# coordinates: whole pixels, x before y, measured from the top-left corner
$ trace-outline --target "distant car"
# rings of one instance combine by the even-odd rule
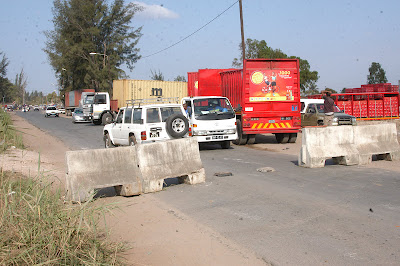
[[[60,113],[65,114],[65,109],[63,108],[59,108],[58,111]]]
[[[11,106],[7,106],[7,111],[13,111],[13,107]]]
[[[55,117],[59,117],[59,113],[56,107],[54,106],[48,106],[46,109],[45,113],[45,117],[48,117],[54,115]]]
[[[78,108],[76,108],[72,114],[72,121],[73,123],[82,122],[92,122],[86,117],[85,117],[82,109]]]
[[[39,106],[35,105],[34,107],[34,111],[39,111]]]
[[[301,99],[301,126],[322,126],[323,124],[325,114],[324,113],[324,99]],[[344,125],[356,125],[356,117],[347,114],[343,112],[340,108],[335,105],[334,110],[334,115],[332,123],[333,126]]]

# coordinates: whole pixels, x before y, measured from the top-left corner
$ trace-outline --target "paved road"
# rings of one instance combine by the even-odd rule
[[[266,261],[278,265],[400,265],[400,176],[398,172],[366,168],[359,166],[346,166],[329,165],[321,169],[310,169],[297,167],[297,157],[265,151],[250,149],[244,146],[234,146],[228,150],[217,149],[213,145],[201,150],[201,156],[207,175],[206,183],[194,186],[180,185],[170,187],[153,195],[199,222],[212,228],[226,237],[232,239],[248,249],[253,250]],[[32,113],[23,114],[32,123],[58,137],[75,150],[81,147],[96,148],[104,147],[101,141],[101,127],[89,125],[74,125],[66,118],[48,118]],[[256,170],[263,167],[273,167],[275,172],[262,173]],[[232,172],[232,176],[218,177],[213,175],[217,172]],[[75,139],[80,136],[82,140]]]

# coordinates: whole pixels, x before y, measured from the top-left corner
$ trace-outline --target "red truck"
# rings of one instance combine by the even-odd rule
[[[65,106],[66,114],[67,116],[71,116],[75,109],[81,107],[79,108],[83,108],[83,102],[85,98],[85,96],[89,93],[93,93],[96,91],[93,89],[81,89],[83,90],[78,90],[70,91],[65,93]]]
[[[245,59],[243,69],[206,69],[188,73],[188,92],[189,96],[223,96],[228,98],[236,112],[238,138],[235,143],[241,145],[254,143],[256,134],[274,134],[278,143],[294,143],[301,128],[300,101],[300,84],[299,59]]]

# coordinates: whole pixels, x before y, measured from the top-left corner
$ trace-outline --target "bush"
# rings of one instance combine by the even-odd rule
[[[14,127],[13,127],[11,119],[9,115],[4,110],[0,109],[0,152],[3,152],[9,148],[9,147],[14,146],[17,148],[23,149],[24,147],[22,139],[22,137]]]

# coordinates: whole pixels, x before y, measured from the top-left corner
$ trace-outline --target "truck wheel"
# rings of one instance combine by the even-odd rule
[[[115,147],[110,138],[109,134],[108,133],[104,135],[103,139],[105,144],[105,148],[110,148]]]
[[[100,125],[101,124],[101,120],[93,120],[93,124],[96,125]]]
[[[287,143],[289,139],[289,133],[276,133],[275,136],[278,143]]]
[[[132,136],[129,136],[129,146],[135,146],[137,143],[136,139],[134,135],[130,135]]]
[[[238,139],[232,142],[237,145],[245,145],[247,142],[247,135],[245,134],[243,134],[242,129],[241,120],[238,119],[236,120],[237,124],[237,129]]]
[[[112,123],[113,118],[111,114],[109,113],[105,113],[105,115],[104,113],[102,117],[101,121],[102,119],[102,124],[105,125]]]
[[[247,144],[251,145],[255,143],[256,134],[255,136],[255,134],[252,134],[248,135],[248,137]]]
[[[166,123],[166,130],[169,136],[174,139],[180,138],[184,137],[187,133],[189,129],[189,123],[186,117],[182,114],[175,114],[167,118]]]
[[[225,141],[221,143],[221,145],[222,149],[229,149],[231,145],[231,141]]]
[[[290,134],[288,142],[291,143],[295,143],[297,139],[297,133],[290,133]]]

